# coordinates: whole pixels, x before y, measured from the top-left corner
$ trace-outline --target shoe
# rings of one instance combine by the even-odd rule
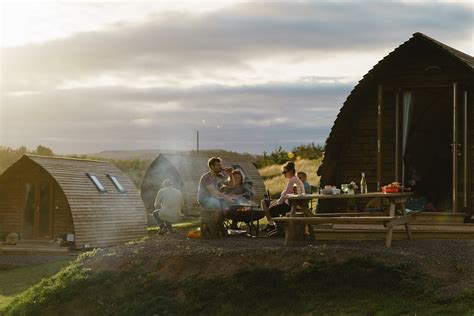
[[[161,227],[158,233],[160,235],[165,235],[163,234],[167,233],[171,231],[165,226],[163,227]]]
[[[279,232],[279,230],[277,226],[273,226],[273,229],[271,229],[267,232],[267,236],[270,237],[277,235]]]
[[[274,230],[276,226],[274,225],[267,224],[265,228],[261,229],[261,232],[263,232],[267,233],[272,230]]]

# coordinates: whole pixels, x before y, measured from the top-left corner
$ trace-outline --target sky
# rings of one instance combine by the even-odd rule
[[[474,4],[469,1],[238,1],[68,1],[30,2],[18,1],[1,1],[0,74],[0,145],[14,147],[25,146],[33,148],[40,144],[62,154],[95,153],[103,150],[162,149],[190,150],[196,147],[196,131],[200,131],[200,148],[214,148],[253,153],[270,152],[279,145],[290,150],[293,146],[311,143],[324,144],[340,108],[354,86],[378,61],[418,31],[474,56]]]

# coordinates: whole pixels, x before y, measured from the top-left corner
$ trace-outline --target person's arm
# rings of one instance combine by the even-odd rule
[[[224,169],[224,173],[225,172],[229,175],[229,179],[226,183],[226,186],[229,188],[235,188],[235,182],[234,177],[232,171],[234,170],[230,169]]]
[[[162,203],[162,192],[160,189],[157,194],[155,199],[154,206],[155,210],[160,208]]]
[[[286,188],[282,193],[279,200],[278,199],[278,204],[282,204],[285,203],[287,194],[291,194],[293,191],[293,185],[295,182],[295,177],[294,177],[290,179],[289,180]]]
[[[233,199],[232,198],[224,193],[221,192],[215,188],[213,184],[211,184],[206,186],[207,190],[210,192],[213,197],[219,198],[219,197],[224,199],[225,200],[229,201]]]

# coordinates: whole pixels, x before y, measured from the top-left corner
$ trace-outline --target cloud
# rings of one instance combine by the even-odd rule
[[[410,4],[406,3],[302,2],[298,3],[280,2],[244,3],[197,15],[175,12],[158,14],[140,24],[128,25],[117,25],[114,29],[79,33],[65,39],[4,49],[2,63],[4,78],[8,78],[3,86],[8,90],[33,90],[54,87],[67,80],[83,80],[105,74],[114,77],[121,77],[132,82],[134,78],[155,76],[163,80],[172,79],[219,77],[223,74],[255,71],[252,62],[265,60],[272,57],[281,58],[287,63],[295,62],[300,63],[318,58],[325,58],[338,52],[375,50],[388,47],[392,48],[404,41],[416,31],[426,32],[440,40],[469,39],[472,35],[472,7],[460,4],[426,3]]]
[[[229,88],[224,86],[205,86],[186,90],[155,88],[142,89],[123,87],[114,87],[91,89],[74,89],[6,97],[3,115],[4,139],[10,144],[45,144],[64,152],[96,151],[105,148],[151,148],[155,147],[182,148],[193,148],[196,129],[201,131],[203,148],[226,148],[234,150],[261,152],[262,148],[270,150],[277,145],[285,145],[315,141],[323,143],[340,105],[351,88],[352,84],[302,84],[298,82],[289,84],[273,84]]]
[[[0,143],[12,146],[27,145],[31,147],[41,144],[49,146],[60,152],[90,152],[105,149],[132,148],[193,148],[195,139],[195,130],[201,130],[201,148],[221,148],[259,153],[279,145],[286,147],[309,142],[323,143],[344,100],[357,80],[387,53],[406,40],[415,32],[420,31],[448,44],[462,42],[472,44],[472,7],[464,4],[431,3],[359,2],[309,2],[283,2],[245,3],[197,14],[177,12],[153,15],[150,19],[134,24],[119,24],[106,30],[77,33],[67,38],[2,49],[2,74]]]

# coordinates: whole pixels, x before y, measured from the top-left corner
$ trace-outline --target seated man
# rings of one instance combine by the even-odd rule
[[[197,198],[199,204],[205,208],[226,209],[226,204],[233,201],[233,197],[220,191],[225,186],[228,188],[235,188],[233,173],[232,175],[233,168],[222,169],[222,159],[218,157],[211,157],[208,161],[209,172],[202,175],[200,179]]]
[[[163,234],[167,232],[174,232],[172,227],[172,223],[178,222],[183,218],[182,209],[184,206],[184,201],[182,193],[177,189],[172,186],[172,182],[168,179],[165,179],[162,183],[162,188],[158,192],[154,204],[155,210],[152,214],[155,220],[160,228],[159,234]]]

